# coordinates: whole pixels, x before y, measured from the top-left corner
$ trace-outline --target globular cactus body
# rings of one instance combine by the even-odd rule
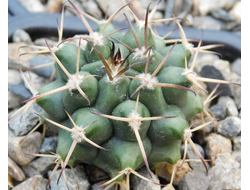
[[[204,106],[201,97],[190,89],[194,81],[190,79],[186,73],[188,63],[192,54],[182,43],[166,46],[164,40],[154,34],[150,27],[148,27],[146,18],[145,25],[141,27],[136,24],[132,26],[130,22],[130,29],[124,33],[117,31],[112,23],[100,23],[96,32],[90,33],[89,37],[81,37],[77,39],[88,41],[84,50],[68,41],[63,42],[54,50],[48,47],[55,58],[56,80],[41,88],[36,99],[36,103],[43,108],[44,112],[41,116],[44,122],[59,128],[57,153],[64,161],[64,167],[68,164],[73,166],[81,162],[95,165],[108,172],[115,181],[123,181],[126,172],[116,178],[118,172],[125,171],[128,167],[132,171],[145,165],[148,169],[160,162],[168,162],[174,165],[181,157],[180,149],[185,132],[189,127],[188,121],[198,113],[203,112]],[[104,39],[104,35],[113,34]]]

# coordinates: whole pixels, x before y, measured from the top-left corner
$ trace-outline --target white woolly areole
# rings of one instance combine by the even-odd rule
[[[79,143],[83,140],[81,136],[82,134],[83,136],[83,133],[74,128],[73,127],[71,135],[72,139],[77,141]]]
[[[194,44],[187,42],[186,43],[182,43],[185,49],[190,51],[193,52],[193,50],[192,50],[194,46]]]
[[[145,20],[139,20],[139,24],[138,22],[137,25],[141,30],[145,25]]]
[[[129,122],[129,126],[131,126],[134,130],[135,128],[139,130],[141,125],[141,120],[140,122],[141,116],[139,114],[134,112],[134,110],[132,110],[130,114],[129,113],[128,118],[130,118],[134,121]]]
[[[183,135],[184,139],[185,140],[190,139],[192,137],[192,133],[190,129],[188,128],[189,129],[185,129],[184,132],[184,137]]]
[[[102,39],[103,37],[103,35],[98,33],[99,32],[92,32],[94,33],[90,34],[90,37],[93,38],[94,45],[98,45],[103,46],[104,44]]]
[[[151,74],[147,73],[145,76],[145,73],[141,73],[143,74],[137,75],[138,78],[144,79],[140,81],[142,82],[140,83],[144,84],[145,82],[149,83],[144,87],[146,87],[151,90],[154,90],[155,87],[153,85],[154,83],[158,83],[158,81],[156,77],[155,77],[151,79]]]
[[[80,86],[78,85],[80,85],[82,81],[80,79],[84,77],[84,75],[78,75],[78,79],[76,74],[72,75],[71,74],[72,79],[69,78],[66,85],[70,87],[69,89],[68,89],[71,93],[73,89],[76,89],[76,85]]]
[[[107,20],[103,19],[101,20],[99,20],[99,24],[107,23]]]
[[[133,59],[138,58],[136,59],[140,59],[147,58],[149,53],[149,51],[151,56],[153,52],[152,52],[150,49],[146,55],[144,55],[144,54],[146,50],[147,49],[143,46],[140,51],[139,47],[138,49],[137,47],[134,51],[136,51],[134,53],[134,55]]]
[[[112,76],[113,80],[112,81],[110,80],[108,75],[106,75],[106,81],[112,84],[113,85],[114,85],[123,77],[116,76],[118,77],[115,77],[118,72],[118,70],[113,71],[112,69]],[[116,67],[118,67],[117,65]]]
[[[184,73],[183,71],[181,75],[187,75],[191,74],[195,76],[198,75],[193,71],[189,70],[185,70]]]

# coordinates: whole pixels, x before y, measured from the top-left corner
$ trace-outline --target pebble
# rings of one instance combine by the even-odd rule
[[[160,190],[162,186],[154,184],[138,177],[138,176],[132,174],[131,177],[131,186],[132,186],[134,190],[143,190],[141,189],[148,190]],[[152,178],[150,176],[146,168],[147,167],[140,168],[137,172],[141,175],[157,183],[160,183],[158,178],[151,172]]]
[[[237,58],[230,66],[231,73],[232,72],[233,72],[239,75],[240,77],[241,75],[241,58]]]
[[[199,161],[195,161],[189,162],[188,163],[193,170],[197,170],[198,171],[206,173],[204,172],[206,172],[206,168],[205,167],[201,161],[199,157],[195,152],[189,143],[187,147],[186,159],[195,159]],[[196,147],[200,153],[203,158],[205,158],[205,153],[202,147],[198,144],[194,143]],[[185,145],[182,145],[181,148],[182,156],[183,158],[184,149]],[[206,165],[209,170],[209,166],[207,162]]]
[[[47,63],[54,62],[54,59],[48,57],[42,56],[44,55],[40,56],[36,55],[36,56],[30,59],[30,67],[33,67],[43,65]],[[50,78],[51,76],[54,71],[55,70],[54,65],[49,65],[51,66],[47,66],[40,68],[32,70],[32,72],[36,73],[38,75],[43,77],[51,79]]]
[[[24,99],[19,96],[18,96],[15,94],[8,91],[8,109],[14,109],[15,112],[16,108],[20,108],[21,104],[22,103]]]
[[[31,39],[29,34],[23,30],[21,29],[16,29],[12,37],[12,41],[17,43],[19,42],[23,42],[30,45],[33,45],[33,43]]]
[[[30,12],[45,12],[45,8],[43,4],[38,0],[18,0],[19,3]]]
[[[205,15],[206,15],[213,10],[220,8],[226,9],[227,10],[231,8],[238,0],[219,0],[221,1],[213,0],[199,0],[198,7],[199,13],[204,16]]]
[[[54,166],[53,160],[54,162],[55,158],[47,157],[41,157],[39,158],[33,160],[33,161],[26,165],[22,167],[23,170],[26,175],[26,176],[31,177],[37,175],[42,175],[46,174],[49,170],[53,170]]]
[[[213,18],[214,17],[207,15],[209,16],[198,16],[194,17],[194,27],[197,28],[205,30],[221,30],[222,28],[223,22],[220,21]]]
[[[209,157],[212,161],[213,164],[214,162],[217,154],[222,153],[231,153],[232,151],[232,145],[230,139],[228,139],[220,135],[215,133],[211,133],[210,135],[205,138],[206,144],[205,152],[208,158]]]
[[[168,184],[166,186],[161,189],[162,190],[174,190],[176,189],[172,186],[174,185]]]
[[[235,3],[233,7],[229,12],[230,15],[235,18],[235,19],[240,25],[241,21],[241,1],[237,1],[239,2]]]
[[[45,40],[46,40],[49,46],[52,47],[56,44],[57,44],[57,38],[54,38],[52,37],[48,39],[46,38],[39,38],[35,40],[34,39],[34,44],[38,46],[48,47],[47,46]]]
[[[14,131],[15,136],[21,136],[25,135],[38,123],[40,119],[34,112],[35,111],[39,113],[40,113],[42,109],[36,104],[33,104],[27,111],[23,116],[21,120],[21,117],[23,113],[24,112],[21,112],[9,121],[8,124],[9,128]]]
[[[217,157],[215,161],[215,165],[210,169],[208,173],[209,181],[209,189],[234,189],[236,190],[241,189],[241,173],[240,164],[232,158],[231,154],[229,153],[222,153],[217,155]]]
[[[8,69],[8,84],[18,84],[22,82],[23,82],[23,81],[20,71],[13,69]]]
[[[241,136],[238,136],[232,139],[233,141],[233,149],[234,151],[241,150]]]
[[[181,179],[184,175],[190,171],[191,171],[191,169],[187,162],[184,162],[182,166],[181,167],[182,161],[183,160],[178,160],[176,164],[175,165],[172,165],[166,162],[162,162],[161,165],[161,167],[156,171],[158,176],[165,179],[170,182],[171,178],[173,174],[174,166],[176,165],[176,169],[177,169],[175,173],[173,181],[173,185],[178,185]],[[170,184],[169,186],[171,187]]]
[[[30,86],[33,83],[34,85],[34,89],[37,90],[44,86],[45,85],[49,83],[50,79],[45,78],[38,75],[32,72],[26,71],[24,73],[25,78],[30,81],[31,79],[32,81],[32,83],[30,82]],[[28,88],[28,87],[25,83],[26,88]]]
[[[212,10],[211,13],[214,18],[224,21],[228,22],[229,21],[233,20],[232,16],[225,10],[223,9],[218,8],[220,9],[218,9]]]
[[[78,166],[74,168],[74,169],[76,176],[76,180],[71,169],[65,168],[65,172],[68,185],[70,190],[87,190],[89,189],[90,185],[86,177],[82,166]],[[50,183],[51,189],[52,190],[59,190],[57,189],[64,190],[68,190],[64,180],[63,175],[61,177],[58,184],[57,183],[58,178],[61,171],[61,169],[56,171]],[[49,178],[52,172],[52,171],[49,171],[48,174]],[[79,185],[79,189],[78,188],[76,181],[77,179],[77,181]]]
[[[218,122],[218,132],[224,136],[228,138],[232,138],[237,136],[240,133],[241,129],[241,119],[237,117],[233,116],[229,116],[231,117],[228,117],[224,120]]]
[[[24,181],[25,179],[25,175],[20,167],[9,157],[8,158],[8,174],[16,180],[19,181]]]
[[[214,117],[215,118],[219,120],[225,119],[227,115],[227,109],[225,105],[219,103],[217,104],[216,104],[210,107],[210,109],[213,113]]]
[[[200,72],[205,65],[212,65],[214,66],[215,61],[218,60],[219,60],[219,56],[218,55],[210,54],[198,54],[195,64],[195,71],[196,69],[197,73],[201,73]],[[190,63],[192,63],[192,59],[193,60],[191,57]]]
[[[232,88],[234,93],[234,101],[238,109],[241,109],[241,86],[237,85],[231,85]],[[239,84],[241,84],[241,77],[238,75],[234,73],[231,73],[230,78],[229,80],[235,82]]]
[[[217,69],[213,66],[207,65],[203,67],[200,73],[202,77],[214,79],[225,80],[220,70]],[[221,93],[217,96],[232,96],[232,93],[230,88],[228,84],[220,84],[218,88],[215,93],[216,94],[220,92],[221,90]],[[212,83],[206,82],[208,89],[209,93],[210,92],[215,88],[217,84],[216,83]]]
[[[240,165],[241,165],[241,150],[236,150],[238,151],[233,151],[232,154],[232,159],[236,160]],[[241,166],[240,166],[240,167],[241,167]]]
[[[178,186],[178,190],[194,190],[192,189],[199,190],[203,190],[208,189],[209,183],[209,179],[206,173],[200,171],[194,170],[191,171],[193,172],[190,172],[183,176]]]
[[[30,153],[35,154],[39,152],[42,142],[42,137],[41,133],[37,132],[35,132],[31,134],[24,140],[22,140],[26,137],[13,137],[8,139],[8,154],[10,158],[18,164],[22,166],[26,165],[36,157],[28,155]]]
[[[56,136],[52,136],[54,137],[48,137],[44,139],[43,143],[39,152],[42,154],[47,154],[49,152],[56,152],[57,145],[57,141],[58,137]]]
[[[121,7],[123,6],[123,3],[120,1],[114,0],[106,1],[100,0],[96,0],[96,2],[103,12],[107,14],[108,18],[114,13]],[[123,15],[123,11],[121,11],[114,17],[113,21],[122,22],[127,22],[125,16]],[[131,14],[130,13],[126,13],[127,16]],[[126,9],[125,7],[124,9]]]
[[[238,116],[239,113],[236,105],[233,99],[228,96],[222,96],[218,99],[218,103],[219,103],[225,106],[227,110],[227,115],[232,116]]]
[[[21,46],[25,46],[29,45],[23,42],[19,42],[17,43],[8,43],[8,68],[11,69],[19,70],[20,66],[23,66],[25,68],[29,68],[29,60],[35,55],[31,54],[28,54],[20,56],[18,55],[22,55],[20,54],[30,52],[33,50],[30,48],[20,48]]]
[[[18,185],[13,188],[12,190],[44,190],[46,189],[46,185],[48,181],[48,180],[44,178],[40,175],[36,175],[30,178]]]
[[[96,2],[94,1],[90,1],[80,0],[83,8],[85,8],[83,9],[87,11],[85,12],[91,15],[97,19],[101,19],[102,17],[102,13],[99,8]]]
[[[8,91],[16,95],[21,97],[24,100],[31,98],[32,96],[31,92],[27,89],[23,83],[24,82],[17,84],[9,84],[8,87]]]
[[[191,10],[192,6],[193,0],[176,0],[171,2],[167,1],[167,5],[169,6],[168,11],[168,17],[172,17],[171,13],[178,17],[180,17],[178,16],[184,12],[189,12]],[[171,11],[171,6],[173,6],[172,9]]]
[[[46,5],[46,11],[51,13],[60,12],[61,12],[62,8],[62,6],[63,0],[48,0],[47,4]]]

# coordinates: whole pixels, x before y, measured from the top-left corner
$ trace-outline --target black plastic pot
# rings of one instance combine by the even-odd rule
[[[58,36],[57,27],[57,19],[60,20],[60,13],[30,13],[25,9],[15,0],[9,0],[9,4],[8,11],[9,9],[8,32],[8,41],[11,42],[13,34],[16,29],[22,29],[26,31],[31,36],[32,40],[42,37],[49,37],[53,36],[56,37]],[[233,33],[234,32],[224,31],[204,30],[203,45],[214,44],[223,44],[226,46],[213,49],[213,51],[217,52],[221,54],[223,59],[227,60],[231,62],[237,58],[241,58],[241,35]],[[64,21],[64,26],[63,37],[65,38],[70,37],[76,34],[86,34],[88,33],[87,29],[79,17],[73,16],[65,16]],[[202,31],[194,28],[184,27],[183,28],[186,34],[189,39],[200,40],[202,33]],[[172,26],[163,26],[159,27],[155,27],[160,36],[164,36],[168,32],[176,28]],[[125,27],[129,27],[128,23],[123,23],[113,22],[117,29]],[[181,38],[177,29],[176,31],[169,36],[169,38]],[[90,25],[93,30],[96,30],[97,24],[90,20],[88,20]]]

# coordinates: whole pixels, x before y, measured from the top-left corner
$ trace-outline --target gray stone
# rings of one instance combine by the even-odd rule
[[[208,189],[209,183],[209,179],[206,173],[194,170],[190,173],[188,173],[182,177],[179,183],[178,188],[180,190],[204,190]]]
[[[40,119],[34,112],[35,111],[39,113],[41,112],[41,108],[36,104],[33,104],[27,111],[23,116],[21,119],[23,112],[21,112],[9,121],[8,125],[11,130],[13,130],[13,131],[16,136],[20,136],[25,135],[37,124]]]
[[[200,72],[201,76],[207,78],[217,79],[221,80],[225,80],[225,79],[222,74],[220,70],[217,69],[213,66],[209,65],[205,65]],[[220,84],[218,88],[215,93],[216,94],[220,92],[222,92],[217,96],[232,96],[232,93],[230,88],[228,84]],[[209,93],[210,92],[215,88],[217,84],[216,83],[212,83],[206,82]]]
[[[101,19],[102,17],[102,13],[97,4],[95,1],[90,1],[80,0],[81,3],[83,8],[86,12],[87,13],[91,15],[97,19]]]
[[[35,91],[39,89],[50,82],[50,79],[42,77],[33,72],[26,71],[25,73],[24,71],[24,75],[27,80],[32,80],[32,81],[34,85],[34,89]],[[25,83],[26,88],[28,88],[28,87]],[[29,89],[30,91],[32,90],[30,89]]]
[[[208,173],[209,181],[209,189],[241,189],[241,173],[240,164],[232,158],[230,153],[225,153],[221,154],[218,154],[216,159],[215,161],[215,165],[210,169]]]
[[[56,136],[52,136],[54,137],[49,137],[45,138],[41,147],[40,152],[42,154],[47,154],[49,152],[56,152],[57,145],[57,141],[58,137]]]
[[[8,84],[18,84],[22,82],[23,82],[22,77],[20,71],[13,69],[8,69]]]
[[[35,40],[34,39],[34,44],[38,46],[40,46],[47,47],[46,41],[50,47],[52,47],[56,44],[58,43],[56,38],[55,40],[52,36],[51,38],[47,39],[49,38],[39,38]]]
[[[233,18],[226,10],[222,9],[214,9],[216,10],[212,10],[211,13],[214,18],[222,20],[227,22],[233,20]]]
[[[54,166],[53,160],[54,162],[55,158],[47,157],[41,157],[39,158],[33,160],[33,161],[26,165],[22,167],[23,170],[26,175],[26,176],[31,177],[35,175],[42,175],[46,174],[49,170],[53,170]]]
[[[188,162],[188,163],[193,170],[197,170],[201,172],[206,172],[206,169],[202,162],[201,162],[199,157],[195,152],[191,146],[191,145],[188,144],[187,149],[186,158],[189,159],[196,159],[200,161],[198,161]],[[198,150],[203,158],[205,158],[205,153],[203,149],[200,145],[195,143],[195,145]],[[184,149],[185,145],[182,145],[181,148],[182,156],[184,152]],[[208,169],[209,169],[209,167],[208,163],[205,162]]]
[[[181,179],[184,175],[192,170],[189,165],[188,162],[184,162],[183,164],[183,160],[179,160],[173,165],[167,162],[162,162],[157,170],[157,175],[162,178],[169,182],[171,181],[171,177],[173,176],[173,180],[172,185],[178,185]],[[173,175],[174,169],[176,169],[174,176]],[[171,187],[170,183],[168,186]],[[168,190],[167,188],[166,190]]]
[[[240,165],[241,168],[241,150],[236,150],[238,151],[233,151],[231,155],[232,157],[232,159],[236,160]]]
[[[232,32],[236,34],[237,30],[237,28],[239,28],[242,26],[240,24],[235,21],[229,21],[231,22],[227,22],[222,26],[222,30],[234,31]]]
[[[33,43],[28,33],[21,29],[19,29],[15,30],[15,31],[12,38],[13,42],[22,42],[26,43],[30,45],[34,44]]]
[[[40,175],[35,175],[37,176],[34,176],[26,180],[20,184],[14,187],[12,190],[44,190],[46,189],[46,185],[48,181],[48,180],[44,178]]]
[[[71,169],[65,168],[65,171],[67,182],[68,185],[70,190],[87,190],[89,189],[90,185],[87,179],[86,178],[83,168],[84,167],[78,166],[74,168],[74,169],[76,176],[76,180],[75,179],[73,173]],[[61,177],[58,184],[57,183],[58,178],[61,171],[62,170],[57,170],[59,171],[56,171],[52,179],[50,184],[51,188],[51,190],[68,190],[68,189],[63,178],[63,174]],[[49,178],[52,172],[52,171],[49,171],[48,174]],[[76,181],[77,180],[77,181],[79,185],[79,189],[78,188]]]
[[[141,189],[148,190],[160,190],[162,186],[154,184],[138,177],[138,176],[132,174],[131,177],[131,186],[132,186],[134,190],[143,190]],[[146,168],[147,167],[140,168],[137,172],[141,175],[159,184],[160,183],[158,178],[151,172],[152,178],[150,176]]]
[[[224,137],[220,135],[215,133],[211,133],[210,135],[205,138],[205,140],[207,144],[205,150],[206,155],[212,160],[212,164],[213,163],[215,159],[217,154],[222,153],[231,153],[232,151],[232,147],[231,140]]]
[[[30,67],[33,67],[43,65],[47,63],[54,62],[54,59],[48,58],[50,57],[40,56],[35,56],[34,58],[30,59]],[[50,78],[55,69],[54,66],[55,65],[52,65],[48,66],[32,70],[32,71],[38,75],[46,78]]]
[[[223,22],[219,20],[217,20],[210,16],[196,16],[198,17],[194,17],[194,27],[197,28],[205,30],[207,29],[208,30],[221,30],[222,28]]]
[[[231,72],[233,72],[239,75],[240,77],[241,75],[241,58],[239,58],[235,60],[230,66]]]
[[[215,0],[199,0],[198,7],[199,13],[204,16],[205,15],[206,15],[213,10],[220,8],[228,10],[229,9],[239,0],[219,0],[221,1]]]
[[[241,109],[241,86],[237,85],[231,85],[232,88],[234,93],[234,101],[238,109]],[[238,75],[234,73],[231,73],[230,77],[230,81],[236,82],[237,84],[241,84],[241,77]]]
[[[218,104],[211,106],[210,109],[213,113],[214,114],[214,118],[218,119],[219,120],[225,119],[227,115],[227,111],[226,106],[223,105],[218,103]]]
[[[18,42],[20,43],[8,43],[8,68],[11,69],[19,70],[21,65],[21,67],[29,68],[29,59],[35,56],[33,55],[35,54],[27,54],[24,56],[18,56],[24,53],[30,52],[33,50],[30,48],[20,48],[20,47],[29,45],[23,42]]]
[[[104,181],[101,181],[97,183],[96,182],[93,186],[92,184],[91,190],[103,190],[107,187],[106,186],[102,187],[97,187],[107,182],[107,180],[102,180]],[[113,186],[108,190],[117,190],[115,188],[115,184],[114,186]]]
[[[23,100],[31,98],[32,96],[31,92],[27,89],[23,83],[18,83],[20,84],[8,84],[8,91],[9,91],[14,94],[21,97]]]
[[[241,119],[237,117],[233,116],[229,116],[231,117],[228,117],[224,120],[218,122],[218,132],[224,136],[230,138],[236,137],[240,132],[241,130]]]
[[[45,12],[45,8],[43,4],[38,0],[18,0],[19,3],[30,12]]]
[[[35,158],[34,156],[30,156],[29,154],[35,154],[39,152],[42,142],[42,137],[41,133],[37,132],[35,132],[31,134],[25,139],[24,138],[26,137],[13,137],[8,139],[8,154],[10,158],[18,164],[22,166],[26,165],[27,164]]]
[[[230,116],[238,116],[239,113],[236,105],[233,99],[228,96],[222,96],[218,99],[218,103],[222,104],[222,105],[226,106],[227,110],[227,114]]]
[[[123,6],[123,3],[120,1],[114,0],[106,1],[100,0],[96,0],[96,2],[101,9],[101,10],[107,14],[108,18],[114,13],[121,7]],[[118,13],[113,20],[113,21],[124,22],[122,21],[126,22],[126,19],[124,15],[123,16],[123,11],[122,11]],[[130,14],[126,14],[127,16]]]
[[[8,91],[8,109],[13,109],[20,108],[21,104],[24,100],[24,99],[19,96],[18,96],[15,94]],[[14,109],[13,111],[15,111]]]
[[[15,135],[13,131],[9,128],[8,129],[8,139],[13,138],[11,137],[15,137]]]
[[[233,149],[234,151],[241,150],[241,136],[236,136],[238,137],[233,138]]]
[[[238,1],[238,2],[234,4],[233,8],[230,10],[229,14],[233,17],[234,17],[235,20],[239,23],[241,23],[241,1]]]
[[[23,181],[25,180],[25,176],[22,170],[12,159],[8,157],[8,174],[16,180],[19,181]]]

